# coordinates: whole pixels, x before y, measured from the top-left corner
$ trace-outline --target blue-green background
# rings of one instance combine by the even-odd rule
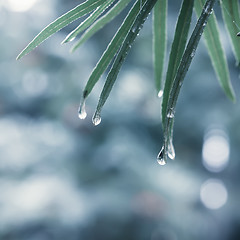
[[[38,0],[32,8],[23,12],[13,11],[5,0],[0,2],[0,172],[0,239],[7,240],[75,240],[79,239],[90,240],[199,240],[235,240],[240,239],[240,194],[239,190],[240,178],[239,146],[240,142],[240,121],[239,100],[240,81],[228,37],[217,8],[222,39],[227,54],[232,83],[237,95],[237,102],[234,104],[228,100],[219,86],[202,40],[184,83],[177,106],[174,133],[174,142],[176,153],[176,161],[170,161],[163,167],[157,164],[156,157],[161,147],[163,134],[161,129],[160,110],[161,100],[156,97],[152,64],[152,37],[150,16],[133,47],[119,76],[116,84],[102,112],[102,123],[96,127],[92,125],[91,121],[104,80],[105,75],[94,89],[86,104],[88,116],[85,120],[78,119],[77,112],[82,90],[93,68],[123,19],[126,11],[109,24],[86,43],[75,54],[68,54],[72,43],[63,46],[59,44],[78,22],[74,23],[50,38],[22,60],[16,61],[16,57],[23,48],[39,31],[53,20],[82,1],[50,0]],[[228,138],[230,146],[230,156],[228,165],[220,172],[216,173],[207,170],[202,163],[202,149],[205,134],[211,126],[217,126],[224,130]],[[221,208],[213,210],[206,207],[200,199],[201,184],[210,179],[217,179],[223,183],[228,193],[228,200]],[[168,53],[173,35],[180,2],[171,0],[169,4],[168,29]]]

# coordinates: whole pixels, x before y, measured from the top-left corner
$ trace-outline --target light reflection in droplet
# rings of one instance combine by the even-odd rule
[[[206,133],[204,140],[202,152],[202,158],[203,164],[206,168],[208,170],[212,172],[219,172],[223,170],[227,165],[229,161],[230,150],[229,141],[226,133],[224,130],[217,128],[219,129],[214,128],[216,129],[212,129]]]
[[[202,184],[200,192],[200,196],[201,200],[205,207],[209,208],[210,209],[218,209],[222,207],[227,201],[228,195],[227,190],[222,181],[221,181],[217,179],[210,179],[208,180]]]
[[[163,95],[163,90],[161,89],[158,93],[158,98],[161,98]]]

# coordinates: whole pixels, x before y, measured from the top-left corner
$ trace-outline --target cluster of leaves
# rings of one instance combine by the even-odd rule
[[[83,119],[87,115],[85,109],[85,100],[91,92],[94,86],[108,67],[111,64],[93,119],[95,125],[99,124],[101,120],[101,110],[107,99],[116,80],[121,67],[132,45],[149,14],[153,9],[153,50],[156,88],[159,98],[163,95],[162,102],[162,121],[164,133],[164,141],[163,146],[158,155],[158,160],[159,164],[164,165],[166,161],[167,157],[174,159],[175,155],[174,148],[172,143],[174,118],[176,105],[179,93],[184,79],[195,53],[203,31],[207,49],[220,84],[227,96],[233,101],[235,100],[234,92],[230,82],[228,66],[226,60],[225,54],[220,39],[219,30],[216,17],[213,11],[213,6],[217,0],[183,0],[182,3],[176,25],[175,33],[170,52],[166,76],[163,82],[163,74],[166,51],[167,33],[167,14],[168,0],[135,0],[131,3],[131,0],[87,0],[63,15],[42,30],[27,46],[16,58],[19,59],[31,51],[53,34],[74,21],[88,14],[87,18],[83,21],[64,39],[62,43],[66,43],[72,41],[81,33],[85,31],[77,42],[73,46],[71,50],[73,52],[94,34],[112,20],[124,9],[132,3],[132,6],[123,22],[110,42],[93,70],[83,91],[79,109],[79,117]],[[239,40],[236,36],[239,29],[237,25],[240,21],[239,3],[235,0],[220,0],[220,4],[224,21],[230,36],[237,65],[240,61],[240,47]],[[194,9],[198,18],[193,31],[189,37],[189,32],[193,11]]]

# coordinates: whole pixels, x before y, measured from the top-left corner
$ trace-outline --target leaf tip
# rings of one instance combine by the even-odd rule
[[[20,60],[25,54],[23,52],[19,53],[19,54],[16,58],[16,60]]]

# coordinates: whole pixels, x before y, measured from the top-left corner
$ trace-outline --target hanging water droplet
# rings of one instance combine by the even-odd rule
[[[85,107],[85,100],[84,100],[82,101],[81,101],[78,112],[78,117],[81,119],[85,119],[87,115]]]
[[[237,36],[240,36],[240,32],[239,33],[238,31]]]
[[[158,98],[161,98],[163,95],[163,90],[161,89],[158,93]]]
[[[164,148],[163,146],[159,153],[157,157],[157,162],[161,165],[165,165],[166,163],[164,157],[164,150],[165,152]]]
[[[93,115],[92,121],[95,126],[99,125],[101,122],[101,117],[99,113],[95,112],[94,117]]]
[[[170,118],[174,118],[175,113],[173,108],[170,108],[169,112],[167,113],[167,117]]]
[[[175,159],[175,151],[172,140],[170,140],[168,146],[168,152],[167,153],[169,158],[173,160]]]

